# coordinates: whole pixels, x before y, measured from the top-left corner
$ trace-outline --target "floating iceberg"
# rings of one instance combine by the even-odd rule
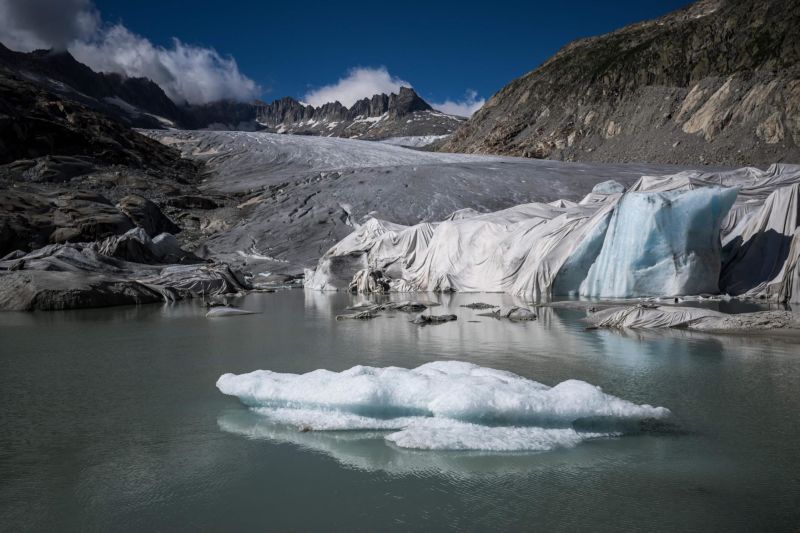
[[[727,172],[684,172],[667,176],[644,176],[627,191],[617,182],[601,182],[579,203],[563,200],[529,203],[489,214],[462,209],[442,221],[405,226],[372,218],[328,251],[306,276],[305,288],[324,290],[348,289],[357,292],[415,292],[419,291],[506,292],[537,300],[571,294],[598,297],[666,296],[725,292],[765,298],[783,302],[800,302],[800,283],[797,265],[800,250],[798,198],[800,189],[800,166],[774,165],[765,171],[750,167]]]
[[[600,388],[579,380],[569,380],[552,387],[506,372],[463,362],[448,361],[429,363],[414,369],[357,366],[342,372],[318,370],[304,374],[284,374],[261,370],[242,375],[224,374],[217,382],[218,389],[225,394],[234,396],[274,424],[293,426],[303,430],[373,430],[386,431],[385,439],[402,448],[448,450],[542,451],[562,447],[571,447],[589,438],[617,435],[643,420],[665,418],[670,414],[666,408],[640,405],[603,393]]]

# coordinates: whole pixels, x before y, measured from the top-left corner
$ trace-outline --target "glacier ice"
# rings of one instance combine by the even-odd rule
[[[617,205],[609,225],[601,251],[581,285],[580,292],[582,296],[614,298],[646,296],[663,296],[717,292],[721,259],[720,227],[739,191],[734,188],[704,187],[686,191],[652,192],[636,192],[625,195]]]
[[[425,364],[414,369],[359,366],[340,372],[321,369],[304,374],[285,374],[262,370],[240,375],[223,374],[216,383],[223,394],[232,395],[274,424],[294,426],[306,430],[386,430],[385,439],[400,447],[419,449],[457,450],[538,451],[574,446],[588,438],[617,435],[625,425],[646,419],[668,417],[667,408],[640,405],[606,394],[598,387],[582,381],[568,380],[551,387],[508,372],[456,361],[443,361]]]
[[[687,171],[665,176],[643,176],[627,191],[617,182],[601,182],[578,203],[560,199],[549,203],[534,202],[487,214],[464,208],[441,221],[404,226],[372,218],[323,255],[316,269],[307,270],[305,288],[327,290],[416,292],[420,291],[509,292],[535,301],[568,294],[601,297],[666,296],[725,292],[788,302],[800,302],[797,261],[800,250],[798,199],[800,165],[773,165],[766,170],[748,167],[724,172]],[[357,273],[381,272],[381,284],[351,283]]]

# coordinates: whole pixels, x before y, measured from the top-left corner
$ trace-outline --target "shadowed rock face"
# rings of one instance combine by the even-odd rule
[[[27,173],[22,177],[29,181],[64,181],[84,171],[88,164],[124,165],[136,168],[176,173],[192,167],[190,163],[181,160],[173,150],[128,128],[112,118],[38,87],[33,84],[0,71],[0,165],[18,161],[14,170]],[[50,175],[45,169],[36,169],[39,157],[49,157],[54,169]]]
[[[539,68],[509,83],[442,145],[444,151],[505,154],[539,158],[597,161],[642,161],[672,163],[763,164],[779,161],[800,163],[800,4],[792,0],[702,0],[686,8],[652,21],[637,23],[603,36],[571,42]]]
[[[180,158],[180,153],[129,128],[115,119],[13,75],[4,73],[0,68],[0,257],[16,250],[28,251],[53,243],[92,241],[123,233],[139,225],[152,236],[165,232],[176,234],[193,225],[190,219],[179,226],[164,214],[159,206],[168,206],[168,199],[175,198],[175,205],[168,208],[172,216],[186,216],[193,212],[218,206],[217,201],[198,194],[197,186],[201,164]]]
[[[255,129],[256,106],[251,103],[223,100],[202,104],[189,104],[185,102],[173,102],[157,84],[149,79],[128,77],[115,73],[96,72],[78,61],[68,51],[38,50],[28,53],[11,51],[0,43],[0,69],[55,93],[119,120],[125,124],[136,127],[182,127],[192,129],[251,130]]]

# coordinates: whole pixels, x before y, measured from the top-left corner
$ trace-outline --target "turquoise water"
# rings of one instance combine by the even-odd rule
[[[445,295],[436,313],[455,312],[459,321],[425,328],[410,324],[407,313],[387,313],[371,321],[335,321],[354,296],[293,291],[247,296],[240,304],[261,314],[209,320],[197,303],[50,313],[0,314],[0,530],[5,531],[258,531],[511,530],[626,531],[796,531],[800,524],[800,344],[772,335],[719,337],[681,332],[641,332],[585,331],[579,309],[545,309],[536,323],[512,323],[485,318],[458,305],[475,301],[512,303],[510,296],[496,295]],[[269,426],[213,386],[221,373],[263,369],[300,373],[319,368],[342,370],[358,364],[413,367],[429,361],[455,359],[511,371],[549,385],[571,378],[585,380],[629,401],[665,406],[673,411],[673,430],[585,442],[574,448],[535,454],[503,454],[415,451],[393,447],[378,434],[301,432]]]

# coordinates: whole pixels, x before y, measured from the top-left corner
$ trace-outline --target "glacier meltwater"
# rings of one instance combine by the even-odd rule
[[[321,369],[304,374],[288,374],[261,370],[242,375],[223,374],[216,383],[222,393],[238,397],[240,401],[274,425],[293,426],[303,431],[368,430],[385,432],[384,439],[402,448],[437,450],[540,451],[574,446],[587,439],[618,435],[641,420],[666,418],[670,413],[667,408],[636,404],[605,393],[598,387],[582,381],[568,380],[551,387],[509,372],[487,368],[464,362],[431,362],[415,368],[357,366],[339,373]]]

